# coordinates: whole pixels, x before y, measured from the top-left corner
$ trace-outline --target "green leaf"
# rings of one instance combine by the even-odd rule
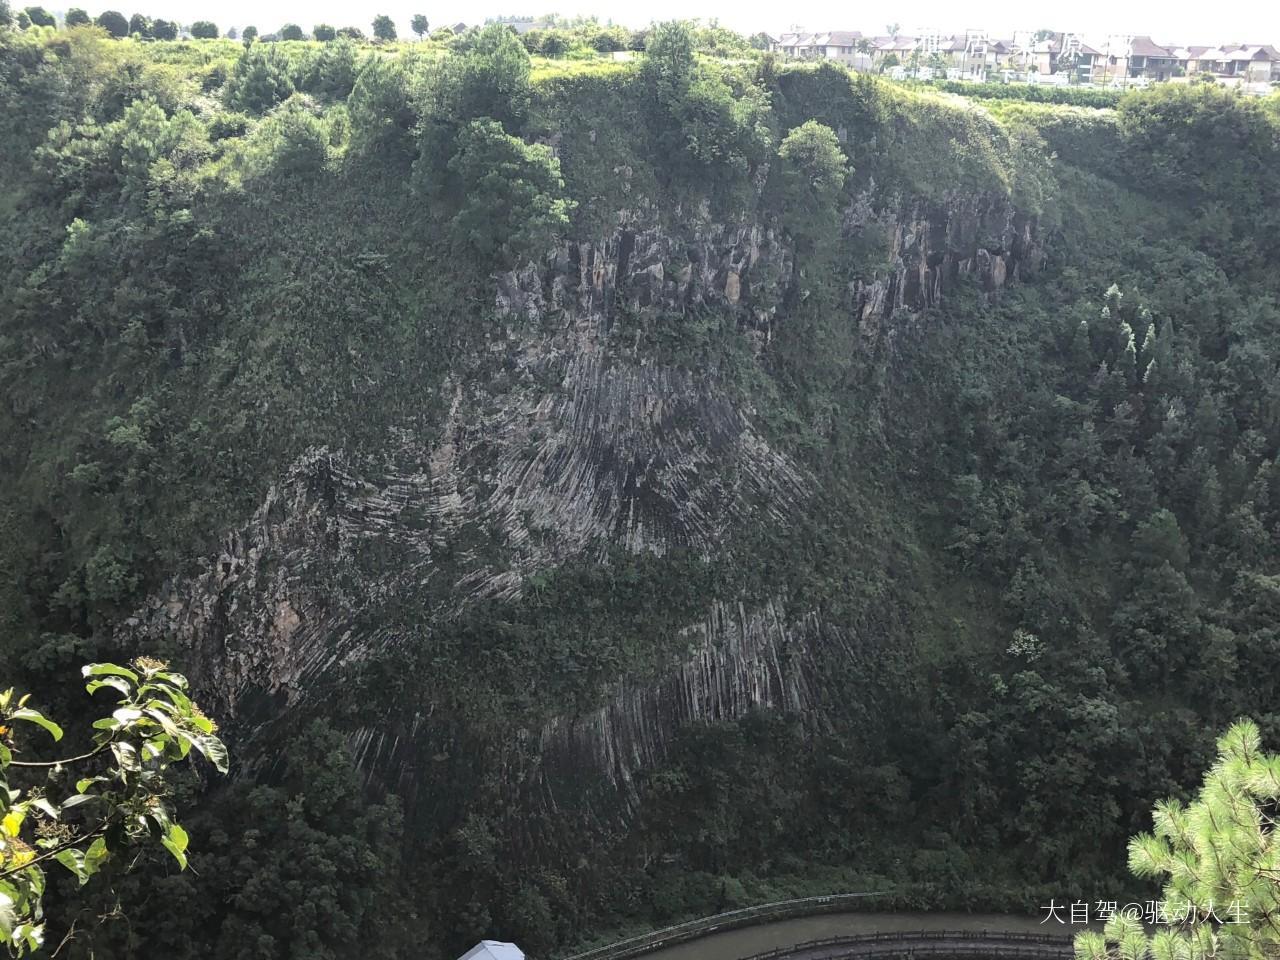
[[[60,726],[33,709],[23,707],[16,710],[11,714],[11,718],[17,720],[23,720],[37,725],[48,731],[55,741],[61,740],[63,732]]]
[[[138,674],[133,671],[115,664],[107,663],[96,663],[87,665],[82,668],[82,675],[87,678],[92,677],[113,676],[124,677],[136,684],[140,679]]]
[[[162,838],[162,843],[173,855],[178,862],[181,869],[185,869],[187,865],[187,858],[185,853],[188,843],[188,836],[184,829],[177,823],[171,823],[166,833]]]
[[[59,814],[57,809],[46,797],[38,797],[30,800],[30,805],[46,814],[50,819],[57,819]]]
[[[20,805],[8,811],[0,821],[0,832],[10,837],[18,837],[26,816],[25,805]]]
[[[124,679],[116,676],[110,676],[102,679],[90,681],[86,686],[86,691],[91,694],[104,687],[110,687],[120,692],[127,697],[132,695],[133,690],[129,683]]]
[[[83,794],[91,786],[95,783],[103,780],[105,778],[99,777],[94,777],[90,778],[84,778],[77,781],[76,786],[77,793]]]
[[[126,742],[112,743],[111,750],[122,770],[130,772],[135,772],[141,770],[141,764],[138,758],[137,749],[132,743]]]
[[[97,837],[86,851],[84,857],[84,868],[87,876],[91,876],[98,871],[109,856],[109,851],[106,841],[103,837]]]
[[[197,737],[194,741],[195,746],[215,767],[221,773],[227,773],[229,766],[229,758],[227,749],[221,740],[215,736],[210,734]]]
[[[143,717],[142,711],[133,707],[122,707],[113,711],[112,717],[122,726],[130,725]]]
[[[153,707],[145,709],[145,713],[159,723],[166,733],[171,737],[176,739],[179,734],[178,728],[171,717],[162,710]]]
[[[4,743],[0,742],[0,770],[6,767],[11,763],[12,757],[11,751],[9,749]]]
[[[7,941],[10,939],[17,923],[17,913],[14,900],[7,894],[0,891],[0,937]]]
[[[54,855],[54,859],[65,867],[79,878],[82,885],[88,879],[84,870],[84,861],[85,855],[80,851],[73,848],[67,848]]]
[[[184,675],[169,671],[159,671],[152,675],[152,679],[168,683],[180,689],[185,690],[188,686],[188,682]]]
[[[33,924],[29,922],[24,922],[15,927],[11,936],[14,943],[18,945],[25,944],[28,949],[33,951],[39,949],[42,944],[44,928],[42,924]]]

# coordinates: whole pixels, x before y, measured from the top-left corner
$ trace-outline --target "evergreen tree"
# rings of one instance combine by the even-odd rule
[[[1218,756],[1195,799],[1188,806],[1171,799],[1155,805],[1153,833],[1136,836],[1129,844],[1129,868],[1137,877],[1165,879],[1161,902],[1166,915],[1158,932],[1148,933],[1138,919],[1115,913],[1101,933],[1091,931],[1077,935],[1075,944],[1077,960],[1198,960],[1273,956],[1280,947],[1280,930],[1272,920],[1280,909],[1280,832],[1277,828],[1276,806],[1280,799],[1280,755],[1262,753],[1259,727],[1251,720],[1235,723],[1218,742]]]
[[[416,14],[412,16],[411,25],[411,29],[420,39],[429,31],[429,25],[427,17],[422,14]]]
[[[848,171],[848,165],[834,130],[814,120],[809,120],[789,131],[778,150],[781,180],[787,229],[796,240],[811,249],[824,238],[832,238],[838,226],[839,200]]]
[[[65,15],[64,21],[65,27],[72,27],[84,25],[90,23],[91,19],[85,10],[78,8],[69,8]]]
[[[226,97],[228,105],[247,112],[264,113],[277,103],[282,102],[295,92],[290,75],[288,59],[273,46],[254,45],[246,48],[236,63],[232,75],[227,84]],[[245,38],[249,41],[248,32],[250,28],[246,28]]]

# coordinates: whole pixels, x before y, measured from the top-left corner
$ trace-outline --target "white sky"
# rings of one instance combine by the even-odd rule
[[[879,34],[892,22],[900,23],[905,33],[931,28],[947,32],[961,32],[970,28],[984,29],[995,35],[1008,35],[1014,30],[1047,28],[1077,32],[1093,37],[1124,33],[1149,34],[1162,43],[1197,43],[1252,42],[1280,44],[1280,3],[1273,0],[1236,0],[1224,3],[1199,0],[1072,0],[1049,4],[1015,0],[980,0],[966,3],[953,0],[914,0],[909,5],[889,2],[856,5],[822,0],[653,0],[643,3],[602,0],[310,0],[111,0],[112,7],[129,15],[136,10],[185,23],[198,19],[213,19],[222,29],[252,23],[265,33],[293,21],[308,29],[316,22],[359,26],[367,32],[374,13],[387,13],[395,19],[402,36],[409,35],[408,22],[412,13],[425,13],[433,27],[456,22],[478,23],[490,16],[517,14],[537,15],[552,10],[569,15],[582,13],[634,27],[673,17],[718,18],[724,25],[749,32],[760,30],[779,32],[796,25],[809,30],[850,29]],[[91,2],[84,6],[94,15],[102,8]]]

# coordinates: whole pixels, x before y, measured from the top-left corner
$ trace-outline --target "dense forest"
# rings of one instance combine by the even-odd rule
[[[514,940],[538,958],[620,932],[790,895],[890,889],[885,905],[1018,910],[1056,898],[1115,899],[1152,892],[1125,874],[1125,844],[1161,796],[1189,796],[1229,722],[1250,715],[1268,743],[1280,743],[1280,280],[1280,103],[1197,84],[1133,92],[1100,109],[900,86],[828,65],[786,65],[728,33],[674,22],[625,38],[578,24],[545,50],[497,25],[405,43],[361,39],[140,41],[85,23],[69,27],[0,25],[0,676],[65,718],[85,712],[74,671],[85,661],[161,656],[186,674],[231,749],[231,776],[213,779],[198,765],[174,786],[190,839],[185,873],[163,852],[107,865],[93,885],[51,873],[49,922],[63,958],[450,958],[484,935]]]

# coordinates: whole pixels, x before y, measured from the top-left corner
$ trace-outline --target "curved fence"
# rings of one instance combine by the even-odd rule
[[[1061,935],[998,931],[937,930],[933,931],[905,931],[839,936],[807,941],[751,955],[743,960],[819,960],[832,960],[918,957],[923,956],[968,958],[973,956],[1009,958],[1013,960],[1068,960],[1073,956],[1072,938]]]
[[[693,940],[706,935],[779,920],[848,911],[867,898],[887,895],[887,891],[841,894],[782,901],[739,909],[691,921],[654,931],[567,957],[563,960],[625,960],[662,948]]]

